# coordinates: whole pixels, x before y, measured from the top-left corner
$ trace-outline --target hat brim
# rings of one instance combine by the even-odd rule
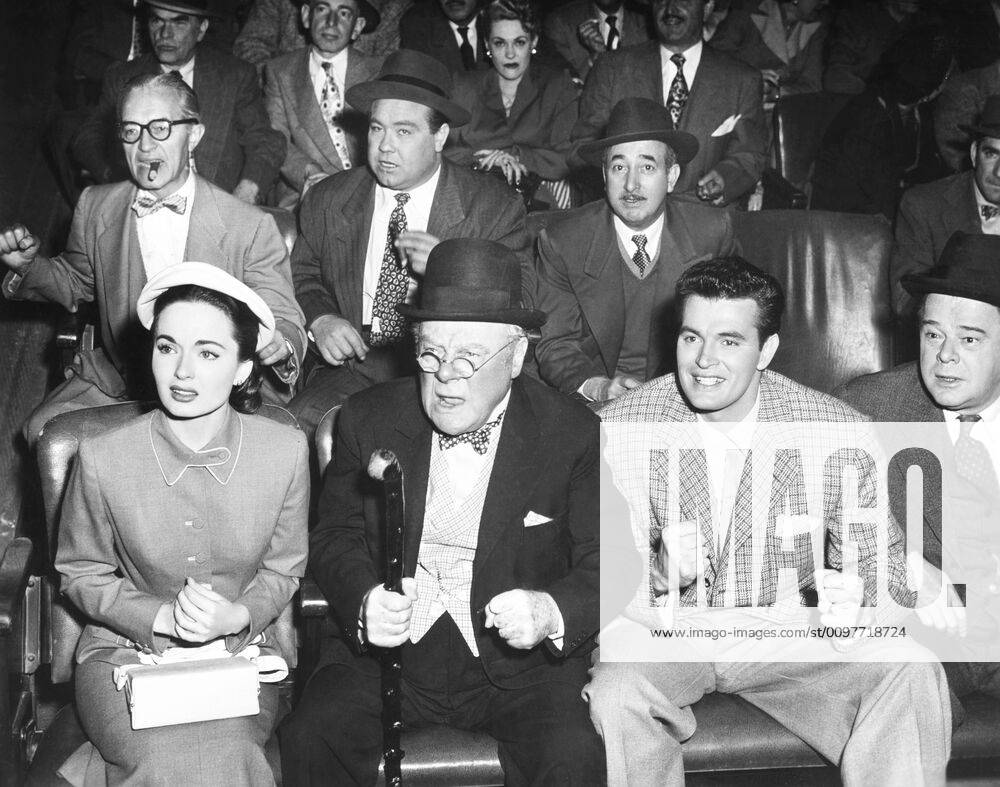
[[[578,150],[579,156],[588,163],[599,166],[602,162],[602,155],[604,150],[614,145],[637,141],[662,141],[674,152],[678,164],[682,165],[691,161],[698,152],[699,144],[694,136],[686,132],[674,130],[664,130],[659,132],[644,131],[621,134],[585,143]]]
[[[170,2],[170,0],[143,0],[144,5],[176,13],[214,19],[222,19],[221,15],[212,11],[195,8],[186,3],[180,2]]]
[[[985,126],[976,124],[974,125],[958,125],[960,130],[974,137],[983,137],[996,138],[1000,139],[1000,125],[992,126]]]
[[[471,116],[466,109],[444,97],[418,85],[390,79],[380,79],[357,84],[346,91],[345,100],[353,108],[364,113],[370,112],[372,102],[381,99],[395,99],[409,101],[427,106],[440,112],[446,119],[450,126],[457,127],[466,124]]]
[[[452,321],[502,323],[516,325],[526,329],[538,328],[546,322],[548,316],[540,310],[518,308],[514,309],[505,309],[483,312],[442,312],[422,309],[408,304],[401,304],[396,306],[396,310],[405,317],[413,321]]]
[[[954,281],[932,276],[913,274],[906,274],[901,279],[901,284],[908,293],[915,296],[920,295],[939,294],[969,299],[986,303],[1000,307],[1000,291],[992,292],[982,286],[982,281],[970,282]]]

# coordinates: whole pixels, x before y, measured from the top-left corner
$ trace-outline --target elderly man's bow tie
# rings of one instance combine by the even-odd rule
[[[1000,215],[1000,207],[992,205],[980,205],[980,211],[984,220],[988,221]]]
[[[136,213],[137,217],[142,218],[158,210],[163,207],[167,208],[178,214],[185,214],[187,203],[187,197],[177,193],[175,193],[167,197],[159,200],[147,195],[141,195],[136,198],[132,205],[132,209]]]
[[[439,434],[439,449],[446,450],[462,443],[469,443],[478,454],[482,455],[486,453],[488,449],[490,436],[493,429],[500,425],[504,412],[502,412],[493,420],[474,431],[456,435]]]

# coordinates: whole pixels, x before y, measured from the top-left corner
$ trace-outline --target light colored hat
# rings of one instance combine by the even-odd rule
[[[268,305],[250,288],[220,268],[203,262],[187,261],[169,267],[155,274],[142,289],[137,302],[137,311],[140,322],[148,330],[153,323],[155,300],[169,288],[185,285],[196,285],[225,294],[245,304],[258,319],[260,325],[256,350],[260,350],[269,344],[275,334],[275,319]]]

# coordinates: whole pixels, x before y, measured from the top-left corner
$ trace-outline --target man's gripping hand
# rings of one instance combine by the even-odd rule
[[[528,650],[534,647],[547,637],[558,632],[561,618],[558,606],[552,596],[545,592],[516,589],[498,594],[489,601],[485,608],[485,628],[495,628],[499,634],[511,647]]]
[[[15,224],[0,230],[0,261],[16,273],[22,273],[31,263],[37,255],[40,247],[40,239],[29,232],[25,225]]]
[[[410,638],[410,621],[413,603],[417,598],[416,581],[412,578],[402,578],[402,594],[387,590],[381,585],[377,585],[366,594],[362,603],[360,619],[364,642],[375,646],[389,648],[401,645]]]
[[[677,577],[677,589],[683,589],[696,581],[700,572],[703,576],[709,567],[706,547],[702,548],[700,561],[698,553],[700,534],[697,522],[685,521],[680,523],[675,527],[662,527],[660,535],[660,541],[656,556],[651,567],[651,580],[653,591],[659,595],[669,592],[671,577]]]
[[[347,320],[332,314],[326,314],[315,318],[309,328],[310,335],[324,360],[332,366],[339,366],[349,359],[356,358],[363,362],[369,349],[359,331]]]

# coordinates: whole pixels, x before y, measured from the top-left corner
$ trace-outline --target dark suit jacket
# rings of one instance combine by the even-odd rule
[[[308,47],[278,57],[264,64],[265,103],[272,127],[282,133],[288,142],[287,152],[281,170],[282,186],[294,193],[288,201],[294,206],[307,176],[307,170],[311,165],[330,175],[343,170],[342,162],[336,151],[317,102],[309,69],[310,51]],[[346,105],[339,124],[344,129],[352,165],[364,165],[368,123],[366,115]],[[381,58],[368,56],[352,48],[348,50],[345,89],[375,77],[381,65]]]
[[[502,688],[520,687],[551,679],[581,680],[588,660],[584,658],[598,627],[599,592],[599,545],[598,420],[590,411],[535,381],[521,377],[514,381],[480,522],[470,598],[474,631],[483,667],[490,681]],[[405,473],[404,576],[413,576],[421,539],[433,430],[421,407],[415,378],[401,378],[369,389],[348,399],[339,416],[334,460],[327,472],[319,506],[320,520],[310,539],[310,571],[330,602],[332,611],[353,651],[358,649],[358,615],[364,595],[384,578],[383,522],[380,510],[381,488],[365,476],[369,458],[376,447],[393,451]],[[481,610],[495,594],[517,588],[549,592],[562,612],[566,632],[562,652],[545,643],[529,651],[512,650],[491,630],[485,629]],[[527,528],[524,523],[530,511],[553,520]]]
[[[232,191],[242,179],[255,182],[263,195],[274,182],[285,155],[285,141],[280,133],[270,127],[255,69],[246,63],[211,47],[199,45],[196,51],[193,80],[201,111],[201,121],[207,130],[193,155],[199,174],[227,191]],[[159,73],[160,66],[151,53],[137,59],[111,68],[106,74],[98,107],[80,130],[72,144],[72,152],[79,163],[100,179],[110,167],[112,181],[129,177],[121,144],[114,133],[118,98],[129,80],[137,75]]]
[[[689,98],[680,119],[679,128],[695,136],[700,146],[696,157],[684,167],[675,189],[677,193],[694,192],[699,179],[714,168],[725,180],[725,201],[730,202],[752,189],[759,179],[766,164],[768,136],[762,102],[762,83],[760,73],[705,44],[697,73],[690,90]],[[655,40],[603,55],[590,72],[580,101],[580,118],[571,136],[575,144],[598,138],[602,134],[614,105],[623,97],[642,97],[665,103],[661,73],[660,44]],[[740,115],[731,132],[714,136],[726,121]]]
[[[467,167],[474,163],[474,152],[483,149],[501,149],[514,153],[529,171],[549,180],[558,180],[567,176],[569,171],[566,160],[570,145],[570,134],[578,116],[578,90],[567,72],[554,70],[533,62],[519,84],[509,117],[505,114],[500,93],[499,76],[494,69],[456,74],[453,100],[471,112],[471,122],[451,129],[445,156],[452,162]]]
[[[307,327],[320,315],[333,314],[345,318],[360,331],[362,324],[364,266],[374,205],[375,179],[366,167],[335,174],[310,189],[300,207],[298,237],[292,253],[292,269],[296,296],[305,314]],[[523,289],[529,296],[533,289],[533,267],[530,263],[523,202],[514,193],[492,176],[457,167],[442,160],[440,176],[432,205],[427,231],[442,240],[452,238],[484,238],[500,242],[517,252],[522,261]]]
[[[828,43],[826,68],[823,78],[823,89],[829,92],[857,94],[864,90],[868,79],[882,55],[889,47],[901,38],[910,26],[907,22],[897,22],[879,2],[854,2],[851,6],[839,9]]]
[[[534,305],[548,314],[536,352],[541,378],[565,393],[574,393],[585,380],[594,376],[614,377],[624,337],[625,314],[622,261],[610,207],[601,199],[562,215],[543,230],[538,239],[538,286]],[[659,273],[650,284],[657,288],[654,312],[649,315],[650,340],[646,379],[651,379],[672,363],[673,349],[668,337],[674,330],[672,307],[676,282],[682,271],[695,261],[737,252],[729,212],[668,198],[657,266]]]
[[[976,200],[973,172],[965,172],[930,183],[913,187],[904,193],[900,203],[895,229],[895,240],[890,268],[893,307],[898,315],[908,314],[913,306],[911,297],[900,285],[901,276],[910,273],[923,273],[936,264],[945,244],[954,232],[982,233]]]
[[[399,22],[400,38],[399,47],[422,52],[444,63],[452,73],[464,72],[464,68],[458,42],[447,18],[441,10],[438,0],[427,0],[417,3],[403,14]],[[477,21],[476,68],[481,69],[491,68],[485,53],[484,27],[481,21]]]
[[[550,11],[545,17],[544,26],[545,35],[555,48],[569,63],[579,77],[585,78],[591,67],[591,53],[581,43],[577,32],[579,25],[588,20],[599,18],[591,0],[574,0]],[[649,25],[646,10],[629,7],[626,2],[618,15],[617,26],[621,35],[620,49],[650,40]]]
[[[2,286],[6,295],[18,299],[56,302],[75,312],[81,302],[97,302],[101,343],[114,368],[96,370],[98,387],[110,396],[120,396],[128,390],[122,381],[143,380],[150,366],[145,350],[148,336],[136,318],[136,301],[147,280],[138,239],[134,212],[130,209],[137,190],[131,181],[88,188],[84,191],[76,208],[65,252],[48,260],[37,259],[19,282],[9,273]],[[184,258],[214,264],[254,289],[274,312],[280,332],[294,344],[297,358],[302,359],[305,340],[302,314],[294,298],[286,247],[271,215],[246,204],[199,178],[196,185]]]

